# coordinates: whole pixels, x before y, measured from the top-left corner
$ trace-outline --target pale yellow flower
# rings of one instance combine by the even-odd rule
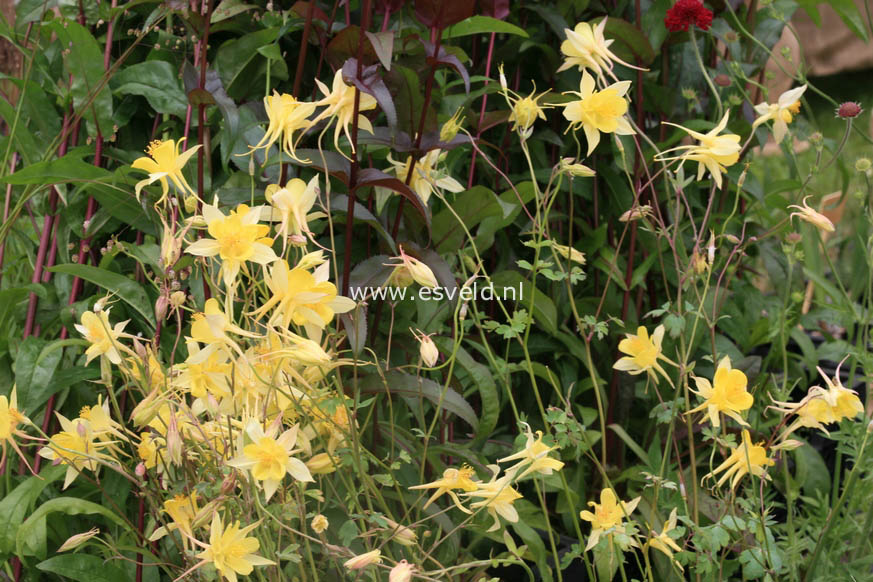
[[[87,363],[99,356],[104,356],[112,363],[117,365],[121,363],[118,339],[121,335],[128,321],[118,323],[113,327],[108,321],[110,309],[103,309],[96,313],[89,311],[84,312],[81,319],[81,324],[75,324],[75,328],[91,345],[86,349]]]
[[[599,504],[590,500],[587,504],[594,508],[593,512],[586,510],[580,511],[580,518],[591,523],[592,529],[585,551],[592,549],[599,541],[602,534],[625,533],[623,519],[630,516],[642,498],[638,497],[628,502],[619,502],[612,488],[606,488],[601,491]]]
[[[618,135],[631,135],[636,134],[625,116],[628,110],[628,101],[624,98],[631,85],[630,81],[618,82],[598,91],[593,77],[585,70],[580,83],[580,91],[566,93],[575,95],[579,98],[564,105],[563,116],[571,122],[567,129],[574,131],[581,127],[585,133],[588,146],[587,155],[591,154],[599,143],[601,133],[614,133]]]
[[[280,94],[274,90],[272,95],[264,97],[264,104],[269,122],[268,127],[263,138],[254,146],[250,146],[252,151],[262,148],[268,150],[281,137],[282,150],[292,158],[298,160],[295,151],[297,140],[294,136],[295,132],[301,132],[310,126],[309,117],[316,109],[316,104],[298,101],[292,94]]]
[[[773,120],[773,135],[776,143],[781,143],[788,130],[788,126],[800,109],[800,100],[807,87],[806,83],[802,86],[791,89],[781,94],[776,103],[770,104],[765,102],[756,105],[754,109],[758,116],[752,125],[753,129],[768,121]]]
[[[647,372],[656,384],[658,379],[657,372],[669,380],[669,377],[657,360],[661,359],[674,365],[672,361],[663,355],[661,346],[665,330],[664,325],[660,325],[655,328],[653,335],[650,337],[645,327],[639,326],[636,334],[626,334],[627,337],[620,342],[618,347],[620,351],[626,355],[614,363],[613,368],[635,375]]]
[[[536,438],[528,426],[526,432],[526,445],[522,450],[512,455],[499,459],[497,463],[519,461],[506,471],[513,474],[520,470],[524,469],[518,476],[516,480],[520,480],[531,473],[538,473],[544,475],[550,475],[555,471],[560,471],[564,463],[547,455],[552,451],[558,449],[557,445],[551,447],[542,442],[543,431],[536,431]]]
[[[310,232],[308,224],[309,214],[316,200],[319,193],[318,176],[316,175],[307,183],[300,179],[296,178],[291,179],[284,187],[273,190],[269,188],[265,191],[267,202],[272,206],[271,220],[280,224],[277,234],[285,240],[291,235],[301,235]]]
[[[704,134],[675,124],[664,122],[668,125],[678,127],[700,142],[695,145],[682,145],[664,151],[655,156],[655,161],[666,161],[678,159],[684,161],[689,160],[698,162],[698,169],[697,180],[701,180],[708,169],[718,188],[722,187],[722,173],[726,173],[726,168],[733,165],[738,161],[741,148],[739,135],[733,134],[725,134],[719,135],[727,126],[730,112],[726,112],[720,122],[711,130]],[[685,152],[680,155],[672,157],[664,157],[669,153],[679,151]]]
[[[361,570],[373,564],[378,564],[382,562],[381,551],[377,549],[354,557],[343,563],[345,567],[350,570]]]
[[[512,503],[523,497],[511,485],[514,473],[510,472],[498,479],[499,467],[495,465],[489,465],[492,472],[492,479],[488,482],[480,482],[475,490],[465,493],[465,497],[472,498],[483,498],[479,501],[473,502],[469,505],[473,509],[485,508],[494,521],[493,525],[487,530],[488,532],[497,531],[500,527],[500,521],[498,516],[511,523],[516,523],[519,519],[518,512]]]
[[[6,448],[7,444],[12,447],[30,468],[29,464],[15,441],[13,437],[22,437],[26,435],[17,428],[20,424],[30,424],[30,420],[18,410],[17,395],[17,389],[14,385],[8,398],[4,395],[0,395],[0,452],[0,466],[3,466],[6,459]]]
[[[675,561],[673,552],[681,552],[682,550],[668,534],[676,527],[677,521],[677,510],[674,506],[670,515],[661,532],[657,535],[653,530],[652,535],[646,543],[646,546],[659,550],[667,556],[682,572],[684,569],[679,563]]]
[[[715,428],[720,427],[720,413],[726,414],[744,426],[749,426],[739,413],[750,408],[755,400],[747,391],[748,378],[741,370],[732,369],[729,357],[725,356],[719,363],[712,384],[705,378],[694,376],[698,390],[694,392],[705,400],[700,406],[688,411],[689,414],[703,410],[707,411],[708,418]]]
[[[238,574],[246,576],[252,573],[254,566],[274,565],[275,563],[256,554],[260,547],[260,543],[256,537],[247,537],[247,534],[257,527],[257,522],[241,529],[239,521],[229,525],[225,528],[217,510],[214,514],[210,529],[210,539],[208,544],[201,544],[206,548],[196,556],[202,560],[201,564],[211,563],[222,578],[232,582],[238,582]]]
[[[337,151],[342,153],[338,143],[341,128],[351,144],[353,142],[349,129],[349,124],[353,122],[355,92],[355,88],[346,84],[342,78],[342,71],[337,69],[333,81],[332,88],[328,89],[326,85],[317,79],[315,81],[319,89],[323,93],[324,97],[314,105],[326,107],[312,120],[314,124],[326,118],[334,118],[336,123],[334,134],[334,144]],[[377,105],[376,98],[362,91],[359,98],[358,115],[358,128],[373,134],[373,128],[368,118],[361,114],[362,112],[375,109]]]
[[[392,569],[389,574],[389,582],[410,582],[412,575],[416,568],[414,564],[410,564],[405,560],[400,560]]]
[[[162,187],[162,195],[158,202],[164,201],[169,191],[168,178],[172,181],[175,187],[183,193],[187,192],[196,197],[196,193],[188,184],[183,174],[182,170],[192,155],[200,149],[201,145],[196,145],[180,154],[179,150],[183,140],[176,142],[172,140],[163,141],[157,140],[151,142],[146,150],[148,156],[140,157],[133,162],[131,167],[149,172],[149,177],[137,183],[135,187],[136,195],[138,199],[142,188],[159,180]]]
[[[321,514],[317,514],[312,520],[310,526],[312,530],[319,534],[324,532],[329,526],[328,520],[325,516]]]
[[[775,461],[768,457],[766,449],[762,444],[753,444],[748,430],[743,429],[742,434],[742,441],[740,445],[731,448],[731,453],[725,461],[705,477],[713,477],[724,470],[724,474],[717,480],[717,486],[721,486],[726,480],[731,479],[731,490],[735,489],[742,477],[749,473],[769,481],[769,476],[766,472],[766,467],[774,465]]]
[[[438,498],[444,494],[448,494],[451,498],[457,508],[467,513],[472,513],[463,506],[454,490],[459,489],[465,492],[471,492],[476,490],[481,483],[478,481],[474,481],[475,475],[474,470],[470,467],[465,465],[459,469],[453,468],[446,469],[441,479],[425,484],[409,487],[410,490],[429,489],[436,489],[436,491],[427,501],[421,509],[425,509]]]
[[[565,58],[564,63],[559,67],[558,72],[577,66],[581,71],[592,70],[600,77],[607,73],[614,78],[612,73],[613,63],[616,62],[630,68],[638,68],[623,61],[610,51],[609,46],[615,41],[612,39],[606,40],[603,33],[608,19],[604,18],[601,22],[595,25],[590,23],[581,22],[576,25],[573,30],[565,29],[566,39],[562,43],[560,49]]]
[[[445,158],[446,153],[437,149],[429,151],[416,162],[408,185],[418,196],[424,205],[428,204],[429,199],[434,191],[462,192],[466,188],[459,182],[450,176],[443,170],[438,168],[439,163]],[[386,171],[393,174],[400,180],[406,182],[412,163],[412,157],[408,156],[405,163],[395,161],[389,153],[388,160],[393,166]],[[380,211],[388,199],[396,193],[388,188],[376,187],[377,210]]]
[[[62,430],[51,437],[50,442],[39,451],[40,456],[47,459],[67,466],[63,489],[67,488],[81,471],[85,469],[95,472],[99,469],[99,461],[109,458],[100,451],[108,445],[96,440],[89,421],[79,418],[71,420],[56,412]]]
[[[809,223],[823,231],[828,232],[834,232],[835,228],[830,219],[808,206],[807,200],[810,196],[803,198],[802,206],[796,205],[789,205],[788,208],[794,208],[799,211],[790,214],[790,218],[797,217]]]
[[[253,420],[248,423],[245,433],[247,443],[242,448],[242,454],[227,462],[229,466],[249,471],[253,479],[263,486],[267,502],[273,496],[286,474],[300,482],[310,482],[314,480],[305,464],[292,455],[302,449],[296,449],[299,427],[296,425],[278,435],[279,426],[274,423],[265,432],[259,422]]]

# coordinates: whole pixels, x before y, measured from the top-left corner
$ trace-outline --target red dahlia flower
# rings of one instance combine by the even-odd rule
[[[713,17],[713,13],[704,6],[700,0],[678,0],[667,12],[664,22],[667,29],[672,32],[687,31],[690,26],[696,25],[704,31],[710,28]]]

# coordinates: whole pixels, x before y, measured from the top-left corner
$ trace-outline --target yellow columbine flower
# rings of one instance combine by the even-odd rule
[[[652,536],[646,543],[646,547],[650,547],[658,550],[665,554],[668,558],[676,564],[681,571],[685,570],[674,558],[673,552],[681,552],[682,550],[668,534],[672,530],[676,527],[677,521],[677,510],[674,506],[668,520],[664,525],[661,533],[657,534],[653,531]]]
[[[300,482],[310,482],[314,481],[306,465],[292,454],[302,450],[294,448],[297,443],[298,433],[297,425],[277,436],[278,426],[274,422],[266,432],[258,422],[253,420],[246,427],[246,435],[250,443],[242,447],[242,454],[226,463],[230,466],[250,471],[253,479],[263,485],[266,501],[270,499],[287,473]]]
[[[17,390],[14,385],[8,400],[5,395],[0,395],[0,452],[0,466],[4,465],[6,458],[6,449],[7,443],[14,449],[30,468],[29,464],[19,448],[13,437],[17,436],[21,437],[26,435],[16,427],[21,424],[30,424],[30,420],[18,410],[17,397]]]
[[[286,242],[289,236],[309,233],[308,220],[308,214],[312,208],[319,193],[318,176],[316,175],[307,183],[298,178],[293,178],[282,188],[274,189],[268,188],[265,192],[266,199],[272,208],[272,215],[271,220],[280,224],[277,234]]]
[[[726,414],[744,426],[749,426],[738,413],[751,408],[754,399],[747,391],[748,379],[742,371],[731,368],[730,358],[726,355],[719,363],[711,385],[707,379],[695,376],[694,379],[698,389],[695,393],[705,399],[704,403],[688,412],[689,414],[706,409],[709,420],[715,428],[720,427],[720,413]]]
[[[530,135],[532,126],[538,118],[544,120],[546,119],[544,110],[553,106],[539,103],[539,101],[548,91],[536,95],[536,84],[528,97],[523,97],[508,88],[502,65],[499,66],[499,75],[502,91],[511,111],[508,121],[514,124],[511,130],[516,131],[524,138]]]
[[[317,514],[312,520],[310,526],[315,532],[319,534],[324,532],[329,527],[329,523],[327,518],[322,514]]]
[[[599,77],[603,77],[605,72],[614,78],[612,71],[614,61],[630,68],[638,68],[621,60],[609,50],[609,46],[613,43],[613,39],[606,40],[603,33],[608,19],[604,18],[598,25],[582,22],[578,23],[573,30],[565,29],[566,40],[562,42],[560,49],[565,58],[564,63],[558,68],[557,73],[577,65],[580,71],[593,70]]]
[[[793,118],[799,111],[801,105],[800,100],[807,87],[806,83],[802,86],[792,89],[781,94],[776,103],[771,104],[764,102],[756,105],[754,109],[758,116],[752,125],[753,129],[768,121],[773,120],[773,135],[776,143],[781,143],[788,130],[788,125],[792,122]]]
[[[799,211],[790,214],[790,218],[797,217],[813,225],[823,231],[828,232],[834,232],[835,228],[830,219],[808,206],[807,200],[810,196],[803,198],[802,206],[796,205],[789,205],[788,208],[794,208]]]
[[[180,154],[179,151],[182,141],[167,140],[167,141],[156,140],[151,142],[146,150],[147,156],[140,157],[131,164],[133,168],[149,172],[149,177],[137,183],[135,187],[136,195],[138,199],[142,188],[159,180],[163,191],[158,203],[164,201],[169,191],[168,178],[172,181],[176,188],[184,193],[186,192],[196,197],[196,193],[188,184],[182,172],[185,165],[192,155],[198,151],[201,145],[196,145]]]
[[[662,152],[655,156],[655,161],[666,161],[678,159],[684,161],[689,160],[698,162],[698,170],[697,179],[701,181],[707,169],[710,173],[718,188],[722,187],[722,173],[726,173],[726,168],[738,162],[741,149],[740,143],[740,136],[735,134],[727,134],[719,135],[727,126],[729,115],[729,110],[717,125],[707,133],[703,134],[676,124],[665,123],[679,128],[698,140],[700,144],[678,146]],[[681,155],[670,157],[663,157],[669,152],[684,151]]]
[[[211,563],[222,577],[230,582],[238,582],[237,574],[248,575],[252,572],[254,566],[274,565],[275,563],[256,554],[260,547],[259,539],[245,536],[258,526],[258,522],[241,529],[239,521],[225,527],[217,510],[211,523],[209,544],[200,544],[206,549],[195,556],[202,560],[199,565]]]
[[[453,490],[459,489],[465,492],[471,492],[476,490],[481,483],[473,480],[475,476],[474,470],[470,467],[465,465],[459,469],[451,468],[445,470],[441,479],[425,484],[409,487],[410,490],[427,489],[438,489],[427,501],[421,509],[425,509],[439,497],[447,493],[451,498],[457,508],[467,513],[472,513],[462,505],[457,495]]]
[[[550,447],[542,442],[543,431],[536,431],[536,438],[528,426],[526,433],[527,441],[524,449],[512,455],[499,459],[497,463],[519,461],[506,472],[513,474],[525,467],[524,471],[516,479],[520,480],[527,475],[534,472],[549,476],[555,471],[559,471],[564,465],[563,461],[547,456],[553,450],[558,449],[557,445]]]
[[[96,441],[90,423],[86,419],[77,418],[71,421],[59,413],[56,413],[62,430],[51,437],[50,442],[39,451],[40,456],[56,463],[67,465],[67,469],[63,489],[66,489],[84,468],[94,472],[99,468],[98,459],[107,459],[106,455],[100,453],[100,449],[108,445]]]
[[[75,324],[75,329],[92,344],[86,349],[87,363],[99,356],[104,356],[112,363],[117,365],[121,363],[118,339],[121,335],[128,321],[117,323],[113,328],[109,322],[109,308],[95,313],[91,311],[84,312],[81,319],[81,324]]]
[[[412,175],[409,181],[409,186],[419,197],[425,206],[435,190],[444,190],[455,193],[464,191],[465,187],[455,179],[448,175],[442,170],[437,169],[438,163],[445,158],[446,153],[436,149],[428,152],[416,162]],[[394,174],[399,180],[406,181],[412,164],[412,156],[407,157],[405,164],[395,160],[388,154],[388,160],[393,166],[386,171]],[[377,209],[381,210],[385,203],[395,192],[387,188],[378,187],[376,191],[377,199]]]
[[[400,246],[400,255],[390,259],[395,260],[400,260],[400,263],[391,263],[384,265],[394,267],[393,271],[386,282],[387,285],[391,285],[399,287],[407,287],[414,282],[416,282],[423,287],[429,287],[433,288],[438,286],[438,282],[432,270],[426,264],[419,260],[406,254]]]
[[[367,567],[373,564],[378,564],[382,562],[381,552],[378,548],[360,555],[355,556],[343,563],[345,567],[350,570],[359,570]]]
[[[240,269],[247,260],[264,265],[279,259],[271,247],[273,240],[265,236],[269,233],[269,226],[258,224],[261,214],[261,207],[249,208],[246,204],[241,204],[227,216],[218,209],[217,205],[203,205],[202,212],[209,233],[213,238],[203,238],[187,246],[187,252],[192,255],[208,257],[218,255],[221,260],[221,270],[225,284],[228,288],[233,284]]]
[[[809,389],[807,396],[797,403],[774,401],[775,409],[786,414],[796,414],[798,418],[785,430],[780,438],[783,439],[800,427],[817,428],[829,435],[826,425],[837,422],[845,418],[853,418],[864,411],[863,404],[855,391],[844,387],[839,379],[839,371],[831,380],[821,368],[816,368],[826,381],[827,389],[815,385]]]
[[[205,399],[211,395],[218,401],[232,395],[228,381],[232,370],[232,365],[229,361],[229,355],[224,349],[214,349],[204,360],[198,357],[201,350],[196,341],[189,341],[185,343],[188,348],[189,356],[185,363],[177,368],[178,373],[175,377],[172,384],[191,394],[195,399]]]
[[[580,91],[564,93],[579,96],[577,100],[564,104],[563,116],[570,122],[567,131],[576,130],[580,127],[584,130],[588,144],[587,156],[591,154],[600,141],[600,133],[614,133],[620,135],[633,135],[635,132],[625,116],[628,109],[628,101],[624,98],[631,85],[631,81],[623,81],[615,83],[597,92],[595,79],[585,70],[580,83]]]
[[[716,473],[724,472],[717,482],[717,486],[721,486],[726,480],[731,479],[731,490],[735,489],[742,477],[749,473],[767,480],[771,479],[766,473],[766,467],[774,465],[775,461],[768,457],[765,447],[761,444],[753,444],[748,430],[743,429],[742,434],[742,441],[740,445],[732,448],[732,452],[727,459],[706,477],[715,477]]]
[[[162,526],[156,529],[149,538],[149,541],[155,541],[165,536],[170,532],[176,530],[181,531],[183,545],[187,548],[189,541],[189,537],[193,536],[193,532],[192,523],[200,510],[197,503],[197,494],[194,492],[189,495],[178,494],[171,498],[164,501],[163,506],[163,512],[169,516],[172,522],[166,526]]]
[[[495,465],[488,465],[492,472],[492,478],[490,482],[479,483],[477,489],[464,495],[469,498],[478,497],[483,500],[470,503],[472,509],[485,508],[494,521],[493,525],[486,531],[495,531],[500,528],[499,516],[511,523],[517,523],[519,518],[518,512],[513,505],[514,501],[523,497],[511,485],[513,473],[508,473],[498,479],[499,467]]]
[[[583,510],[579,513],[581,519],[591,522],[592,530],[585,551],[592,549],[599,541],[602,534],[624,533],[623,518],[629,517],[640,501],[640,496],[628,502],[619,502],[612,488],[606,488],[601,491],[599,504],[590,500],[587,504],[594,508],[594,512]],[[632,540],[631,545],[636,545]]]
[[[665,330],[664,325],[660,325],[655,328],[654,332],[650,338],[645,327],[639,325],[636,335],[630,334],[618,344],[619,351],[627,355],[615,362],[613,368],[636,375],[646,371],[657,384],[657,371],[669,380],[669,376],[658,362],[658,359],[662,359],[671,364],[676,365],[663,355],[661,346]]]
[[[459,107],[455,112],[450,119],[445,122],[441,127],[440,134],[440,142],[446,143],[451,141],[455,138],[462,127],[465,118],[462,114],[463,108]]]
[[[274,90],[273,95],[264,97],[264,105],[269,120],[269,124],[264,136],[255,146],[250,146],[252,151],[263,148],[267,150],[281,137],[283,138],[281,144],[282,150],[292,158],[299,161],[295,153],[296,141],[293,133],[306,129],[311,125],[308,118],[315,111],[316,107],[314,103],[298,101],[292,94],[280,94]]]
[[[331,322],[336,313],[345,313],[355,308],[356,303],[350,299],[337,295],[337,290],[334,284],[326,280],[329,273],[329,266],[326,262],[313,273],[299,267],[291,269],[285,260],[278,260],[263,277],[271,293],[271,297],[252,314],[259,318],[269,311],[273,310],[268,323],[273,326],[279,326],[286,328],[292,323],[304,327],[309,337],[318,341],[325,326]]]
[[[338,143],[341,128],[352,145],[353,143],[349,130],[349,124],[353,122],[354,108],[355,88],[346,84],[342,78],[342,70],[336,70],[331,90],[319,80],[314,80],[324,96],[321,100],[315,103],[316,106],[326,106],[324,110],[317,115],[313,121],[313,125],[325,118],[335,118],[336,124],[334,134],[334,142],[336,150],[341,153]],[[376,98],[361,91],[358,110],[358,128],[373,134],[373,129],[371,123],[361,112],[375,109],[377,105]]]

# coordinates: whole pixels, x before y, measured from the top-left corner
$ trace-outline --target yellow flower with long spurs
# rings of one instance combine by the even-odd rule
[[[513,502],[523,497],[511,485],[514,474],[508,473],[498,479],[499,467],[495,465],[488,465],[492,472],[492,478],[489,482],[479,483],[478,488],[465,494],[469,498],[483,498],[479,501],[472,502],[469,507],[476,509],[484,508],[493,519],[495,523],[486,531],[491,532],[500,528],[499,516],[511,523],[518,523],[519,516]]]
[[[75,329],[91,344],[86,351],[86,363],[99,356],[104,356],[112,363],[118,365],[122,360],[119,350],[121,345],[118,341],[128,321],[118,323],[113,327],[109,322],[109,309],[104,309],[97,312],[87,311],[83,313],[80,324],[74,324]]]
[[[618,349],[626,355],[615,362],[613,368],[635,375],[647,372],[656,384],[658,380],[657,372],[659,373],[672,383],[666,372],[657,361],[661,359],[673,365],[677,365],[662,354],[662,343],[665,330],[664,325],[658,325],[650,338],[647,329],[643,326],[637,327],[637,334],[628,334],[619,344]]]
[[[808,86],[804,84],[781,94],[776,103],[771,104],[765,102],[755,105],[754,109],[758,116],[753,123],[753,129],[768,121],[773,120],[773,135],[777,144],[781,143],[788,131],[788,126],[800,109],[800,99]]]
[[[295,149],[299,136],[295,139],[295,132],[303,131],[311,125],[309,118],[316,109],[315,103],[298,101],[292,94],[280,94],[274,90],[272,95],[264,97],[264,104],[269,123],[264,136],[255,146],[250,146],[251,151],[262,149],[268,150],[278,140],[282,137],[281,150],[294,159],[305,163],[296,156]]]
[[[346,84],[342,77],[342,70],[337,70],[330,89],[318,79],[314,80],[324,97],[314,105],[326,107],[312,120],[314,124],[326,118],[334,118],[336,123],[334,134],[334,144],[337,151],[342,153],[338,143],[341,128],[352,145],[353,144],[348,125],[353,122],[355,93],[355,88]],[[377,105],[376,98],[361,91],[359,100],[358,113],[358,128],[373,134],[372,124],[361,112],[375,109]]]
[[[202,364],[207,361],[214,352],[222,348],[231,348],[242,356],[242,350],[236,342],[227,335],[228,333],[256,339],[258,335],[246,331],[231,322],[223,311],[216,298],[211,298],[206,301],[203,313],[196,313],[192,316],[191,335],[188,340],[207,345],[195,354],[190,355],[186,363]]]
[[[739,413],[750,408],[754,400],[751,394],[747,392],[748,379],[742,371],[731,368],[730,358],[726,355],[719,363],[711,385],[707,379],[695,376],[694,379],[698,389],[695,393],[706,400],[701,405],[687,412],[688,415],[705,409],[709,420],[715,428],[720,427],[720,413],[726,414],[744,426],[749,426]]]
[[[516,131],[524,138],[529,137],[533,125],[537,119],[546,120],[544,110],[554,106],[542,103],[538,101],[549,92],[545,91],[537,96],[535,82],[532,92],[526,98],[509,89],[504,74],[502,64],[499,69],[499,75],[502,91],[510,109],[509,123],[513,123],[512,131]]]
[[[214,205],[202,205],[203,218],[207,225],[208,232],[212,238],[202,238],[191,244],[186,249],[189,254],[206,257],[218,255],[221,261],[221,269],[224,283],[228,288],[232,285],[245,262],[250,261],[264,265],[279,259],[271,247],[273,241],[266,236],[269,232],[269,226],[258,224],[261,216],[261,207],[250,208],[242,203],[228,215],[224,215],[217,207],[217,197]]]
[[[188,546],[189,539],[193,534],[192,523],[200,510],[197,503],[197,494],[194,492],[189,495],[180,494],[164,501],[163,506],[163,512],[169,516],[172,522],[165,526],[158,527],[149,538],[149,541],[155,541],[165,536],[170,532],[176,530],[181,531],[183,545]]]
[[[580,518],[591,523],[592,529],[585,551],[589,550],[596,546],[603,534],[611,535],[617,533],[625,533],[623,520],[633,512],[640,501],[640,496],[628,502],[619,502],[614,490],[609,487],[601,491],[599,504],[592,501],[588,502],[589,506],[593,507],[595,511],[584,510],[580,511]],[[630,545],[637,545],[632,540]]]
[[[519,461],[506,471],[509,473],[515,473],[523,468],[525,469],[518,476],[516,480],[520,480],[529,474],[535,472],[544,475],[550,475],[555,471],[560,471],[565,464],[557,459],[548,456],[549,452],[558,448],[557,444],[551,447],[542,442],[543,431],[536,431],[536,438],[528,426],[526,433],[527,441],[524,449],[512,455],[499,459],[497,463]]]
[[[811,387],[805,397],[797,403],[775,401],[773,408],[785,414],[796,414],[797,418],[781,435],[780,440],[784,439],[799,427],[817,428],[829,435],[826,425],[838,422],[844,418],[853,418],[864,411],[863,404],[855,391],[844,387],[841,382],[838,369],[833,379],[829,377],[819,366],[817,369],[826,382],[827,389],[817,386]]]
[[[394,174],[397,178],[405,182],[410,170],[414,170],[409,181],[409,186],[419,197],[425,206],[434,192],[443,190],[455,193],[462,192],[466,189],[462,184],[437,167],[440,162],[445,158],[446,152],[436,149],[428,152],[416,162],[414,169],[412,169],[412,157],[408,156],[405,163],[398,162],[388,155],[388,160],[393,166],[386,171]],[[381,211],[385,203],[395,192],[389,188],[377,187],[376,191],[377,210]]]
[[[797,209],[797,212],[790,213],[790,219],[796,216],[802,220],[809,223],[825,232],[834,232],[835,228],[833,222],[828,218],[819,212],[808,206],[807,199],[811,196],[807,196],[803,198],[802,205],[789,205],[788,208]]]
[[[140,195],[142,188],[159,180],[162,188],[162,197],[157,201],[158,205],[165,200],[169,190],[168,177],[179,191],[196,196],[196,192],[188,184],[182,172],[184,167],[192,155],[201,148],[199,144],[180,153],[180,147],[183,140],[176,142],[172,139],[167,141],[156,140],[151,142],[146,150],[147,156],[140,157],[133,162],[131,167],[149,172],[149,177],[137,183],[135,187],[135,192],[138,200]]]
[[[580,83],[580,91],[564,93],[575,95],[579,98],[564,105],[563,116],[571,122],[566,131],[575,130],[581,127],[585,133],[588,145],[587,155],[591,154],[599,143],[601,133],[614,133],[620,135],[632,135],[636,133],[625,116],[628,110],[628,101],[624,98],[631,86],[631,81],[618,82],[598,91],[593,77],[585,70]]]
[[[731,453],[725,461],[705,477],[714,477],[719,473],[724,472],[717,482],[717,486],[721,486],[726,480],[731,479],[731,490],[735,489],[742,477],[749,473],[768,481],[770,477],[766,472],[766,468],[775,464],[775,460],[768,457],[766,449],[762,444],[753,444],[748,430],[743,429],[742,434],[742,441],[740,445],[731,448]]]
[[[0,466],[4,466],[6,460],[7,450],[7,444],[12,447],[32,472],[32,470],[26,458],[22,453],[14,437],[26,437],[25,433],[17,428],[22,424],[30,424],[31,422],[26,416],[19,411],[17,400],[17,389],[14,385],[8,399],[6,395],[0,395]]]
[[[639,68],[621,60],[608,49],[615,39],[605,39],[604,34],[607,18],[595,25],[590,23],[581,22],[576,25],[573,30],[565,29],[566,39],[562,43],[560,49],[565,58],[564,62],[556,71],[560,72],[577,66],[580,71],[593,70],[600,78],[607,74],[615,79],[612,71],[613,63],[616,62],[633,69]]]
[[[708,169],[718,188],[721,188],[723,183],[722,174],[726,172],[726,168],[732,166],[738,161],[741,148],[739,135],[727,133],[719,135],[727,126],[730,112],[726,112],[722,119],[715,127],[705,134],[684,127],[679,125],[666,122],[664,123],[681,129],[700,142],[695,145],[686,145],[674,147],[656,155],[654,159],[660,161],[681,160],[680,166],[685,160],[698,161],[698,169],[697,180],[701,180]],[[677,156],[665,157],[670,152],[685,152]]]
[[[306,234],[310,232],[308,224],[309,214],[319,194],[318,176],[316,175],[307,183],[298,178],[293,178],[282,188],[268,187],[265,192],[265,196],[271,207],[271,221],[280,223],[277,234],[283,241],[283,249],[289,236]]]
[[[429,489],[436,489],[436,491],[427,501],[421,509],[425,509],[438,498],[444,494],[448,494],[457,508],[467,513],[473,513],[462,505],[458,496],[453,490],[459,489],[468,493],[477,490],[482,483],[478,481],[474,481],[475,475],[474,470],[470,467],[465,465],[459,469],[453,468],[449,468],[444,471],[442,478],[430,483],[409,487],[410,490]]]
[[[99,467],[99,460],[109,458],[99,451],[108,444],[95,441],[95,435],[88,420],[77,418],[71,421],[59,413],[56,413],[62,430],[51,437],[50,442],[37,453],[42,457],[52,461],[56,464],[62,464],[68,466],[63,487],[64,490],[73,482],[78,474],[85,468],[95,473]]]
[[[222,578],[232,582],[238,582],[237,574],[246,576],[252,573],[254,566],[274,565],[274,562],[256,554],[260,547],[259,539],[246,535],[258,526],[259,521],[241,529],[239,521],[229,525],[225,528],[218,512],[216,511],[211,522],[209,543],[196,542],[206,549],[195,556],[202,560],[182,576],[210,562]]]
[[[230,466],[249,471],[253,479],[263,486],[267,502],[273,496],[286,474],[291,475],[296,481],[307,482],[314,481],[306,464],[292,455],[302,449],[295,449],[298,437],[298,425],[293,427],[278,435],[278,425],[273,423],[265,432],[258,421],[251,420],[246,428],[245,435],[249,443],[242,447],[242,454],[226,463]]]
[[[682,550],[668,534],[677,526],[677,510],[674,506],[669,517],[660,534],[656,534],[653,530],[652,535],[645,544],[646,547],[650,547],[658,550],[665,554],[671,561],[676,564],[680,571],[684,571],[684,569],[674,558],[674,552],[681,552]]]

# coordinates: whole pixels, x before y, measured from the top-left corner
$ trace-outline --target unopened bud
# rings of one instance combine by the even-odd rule
[[[162,294],[157,298],[155,305],[155,314],[157,321],[163,321],[167,314],[169,304],[169,300],[166,295]]]
[[[409,563],[405,560],[400,560],[392,569],[389,574],[389,582],[409,582],[412,578],[412,576],[415,566]]]

